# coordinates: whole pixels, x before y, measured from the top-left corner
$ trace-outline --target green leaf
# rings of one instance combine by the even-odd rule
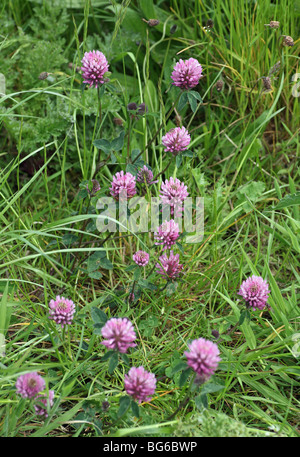
[[[178,106],[177,107],[178,111],[181,111],[186,105],[188,101],[188,99],[187,92],[183,92],[180,97],[178,102]]]
[[[140,417],[139,411],[139,407],[137,403],[133,400],[131,402],[131,408],[134,415],[135,416],[138,418]]]
[[[152,290],[156,290],[158,288],[155,285],[146,279],[139,279],[138,283],[140,287]]]
[[[178,372],[183,370],[187,368],[187,363],[182,361],[177,364],[176,364],[174,368],[171,368],[171,374],[170,372],[171,376],[172,376]]]
[[[107,315],[100,309],[96,308],[97,307],[92,307],[91,310],[91,316],[94,323],[106,323],[108,319]]]
[[[131,398],[128,396],[124,396],[120,398],[119,408],[118,413],[118,417],[120,417],[124,415],[127,410],[130,406],[131,402]]]
[[[96,335],[102,335],[102,329],[105,324],[104,322],[100,323],[97,323],[93,325],[93,333]]]
[[[182,154],[180,154],[176,156],[176,167],[179,168],[180,168],[182,161]]]
[[[116,352],[112,350],[109,351],[101,357],[100,361],[101,359],[101,363],[102,362],[109,360],[115,353],[116,355]]]
[[[201,103],[203,102],[201,95],[196,91],[189,91],[188,93],[190,94]]]
[[[98,271],[94,271],[88,274],[90,275],[88,275],[91,279],[95,279],[97,280],[101,279],[103,275],[99,272]]]
[[[88,259],[87,266],[87,270],[89,273],[94,271],[98,269],[101,265],[103,258],[106,258],[106,252],[104,251],[95,251]]]
[[[129,358],[126,354],[122,353],[120,353],[120,356],[123,361],[125,364],[125,365],[130,366],[130,362]]]
[[[197,100],[194,96],[193,93],[189,92],[188,91],[187,96],[188,100],[192,110],[194,113],[197,109]]]
[[[104,139],[97,139],[99,140],[94,140],[93,145],[97,148],[101,150],[107,154],[109,154],[112,149],[111,144],[108,140]]]
[[[100,266],[104,269],[111,270],[113,269],[113,265],[108,258],[105,257],[100,260]]]
[[[142,269],[140,268],[139,268],[135,270],[134,273],[133,277],[134,281],[136,281],[140,278]]]
[[[186,368],[181,374],[179,380],[179,387],[183,387],[186,383],[191,373],[191,368]]]
[[[122,150],[124,143],[125,131],[122,131],[119,136],[119,137],[113,140],[112,139],[111,146],[111,150],[117,151]]]
[[[185,157],[190,157],[190,158],[194,157],[194,153],[191,151],[188,150],[184,151],[180,154]]]
[[[108,368],[109,373],[112,374],[113,372],[117,367],[119,362],[118,353],[116,352],[114,352],[110,358]]]
[[[217,392],[224,389],[225,386],[220,384],[210,383],[205,383],[202,388],[201,395],[210,393]]]
[[[300,205],[300,191],[299,191],[294,194],[290,194],[283,197],[275,207],[276,210],[284,208],[295,205]]]
[[[169,283],[166,288],[167,297],[168,296],[170,296],[174,294],[175,293],[178,286],[178,283],[176,282],[169,282]]]
[[[247,321],[250,321],[251,317],[250,313],[248,309],[246,309],[242,311],[240,315],[239,321],[239,325],[242,325],[245,319],[247,318]]]
[[[125,269],[126,272],[134,271],[136,269],[140,267],[136,264],[131,264],[133,265],[130,265],[127,267]]]
[[[198,410],[199,409],[201,411],[208,408],[208,399],[206,394],[202,394],[202,393],[196,397],[195,400],[195,404]]]
[[[133,161],[138,157],[141,152],[140,149],[133,149],[131,153],[131,160]]]

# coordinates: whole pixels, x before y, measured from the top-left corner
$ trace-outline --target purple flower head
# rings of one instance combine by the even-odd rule
[[[137,182],[148,185],[148,186],[154,184],[158,182],[158,180],[154,181],[153,180],[153,174],[151,170],[145,165],[140,169],[137,174]]]
[[[63,328],[64,326],[72,323],[73,317],[75,313],[75,305],[72,300],[68,299],[64,297],[56,296],[56,300],[52,299],[49,303],[49,319],[53,320]]]
[[[133,259],[137,265],[142,266],[144,266],[143,267],[147,265],[149,261],[149,255],[147,252],[140,250],[133,255]]]
[[[132,323],[126,318],[112,318],[106,322],[101,331],[102,335],[105,339],[101,344],[105,345],[109,349],[117,350],[121,353],[126,353],[130,347],[134,347],[137,345],[132,342],[136,339],[136,335]]]
[[[199,81],[202,76],[202,67],[198,61],[193,58],[183,61],[181,58],[175,65],[171,77],[173,80],[172,84],[184,90],[188,90],[193,88],[197,85]]]
[[[136,193],[136,177],[129,172],[124,173],[123,169],[121,172],[117,172],[113,179],[110,190],[110,194],[118,201],[121,196],[121,199],[125,199],[133,197]]]
[[[39,402],[33,406],[37,415],[44,416],[46,419],[48,416],[47,407],[48,403],[50,408],[51,407],[53,406],[54,395],[54,391],[50,390],[48,393],[48,398],[46,394],[37,395],[36,400]]]
[[[157,241],[155,244],[158,245],[163,245],[163,250],[168,249],[173,245],[174,245],[179,237],[179,227],[177,223],[172,219],[170,221],[166,221],[161,224],[162,225],[158,227],[158,231],[153,234]]]
[[[148,401],[147,402],[151,400],[156,388],[156,379],[154,374],[146,371],[143,366],[137,367],[139,368],[133,367],[130,369],[127,375],[125,375],[124,381],[125,389],[128,395],[132,396],[136,400],[140,403]]]
[[[219,350],[217,344],[203,338],[196,339],[198,340],[193,340],[189,346],[189,352],[184,352],[184,354],[187,358],[187,364],[198,374],[198,379],[201,378],[205,381],[209,379],[213,375],[217,368],[220,361]]]
[[[160,191],[160,196],[162,204],[171,206],[171,215],[174,215],[174,209],[175,207],[175,216],[181,214],[182,210],[182,202],[187,198],[189,194],[187,191],[187,186],[182,182],[179,179],[171,177],[170,179],[162,183]]]
[[[247,304],[247,307],[251,308],[255,311],[257,307],[259,310],[263,310],[267,304],[268,296],[270,292],[267,282],[261,277],[253,275],[253,276],[242,282],[238,294],[242,296],[245,300]]]
[[[162,138],[162,143],[165,147],[165,152],[171,152],[174,156],[178,155],[182,151],[186,150],[191,140],[188,130],[184,127],[176,127],[167,132]]]
[[[159,259],[160,263],[157,263],[156,266],[158,268],[157,273],[168,279],[174,279],[179,276],[183,268],[183,265],[179,263],[179,254],[174,255],[172,250],[170,250],[170,253],[169,258],[165,252],[161,257],[160,255]]]
[[[99,88],[97,87],[105,82],[104,76],[108,71],[109,65],[106,58],[102,52],[93,50],[89,52],[85,52],[84,56],[82,60],[82,65],[81,69],[83,73],[84,83],[88,83],[89,87]]]
[[[24,398],[34,398],[40,391],[44,390],[45,386],[45,382],[43,378],[36,372],[31,372],[33,373],[29,373],[19,376],[16,382],[16,387],[17,393],[21,395]]]

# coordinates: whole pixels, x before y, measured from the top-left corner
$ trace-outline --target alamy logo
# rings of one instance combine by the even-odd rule
[[[0,357],[4,357],[5,355],[5,338],[4,334],[0,333]]]
[[[300,357],[300,333],[296,333],[292,335],[292,341],[296,342],[292,348],[292,352],[295,358],[296,356],[296,358]]]
[[[300,73],[297,73],[292,76],[292,81],[295,82],[295,83],[292,88],[292,95],[295,97],[299,97],[300,95]]]
[[[159,197],[152,197],[149,202],[145,197],[132,197],[128,201],[126,191],[117,201],[110,197],[103,197],[98,200],[96,208],[101,211],[96,221],[96,225],[99,232],[121,232],[142,233],[151,232],[155,233],[162,222],[171,220],[172,218],[177,225],[180,232],[184,231],[186,235],[186,243],[198,243],[203,240],[204,232],[204,197],[196,197],[195,201],[190,197],[186,198],[184,202],[175,202],[170,205],[162,205]]]

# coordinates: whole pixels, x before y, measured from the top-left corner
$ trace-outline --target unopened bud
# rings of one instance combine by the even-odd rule
[[[221,92],[224,86],[224,84],[223,79],[222,81],[221,79],[217,81],[215,85],[217,91],[220,92]]]
[[[271,78],[269,77],[264,77],[262,78],[263,82],[264,90],[266,91],[270,91],[272,89],[271,82]]]
[[[48,77],[50,73],[46,72],[42,72],[38,77],[38,79],[43,80],[44,80]]]
[[[146,104],[144,103],[140,104],[138,107],[138,111],[136,112],[140,115],[144,115],[147,111],[148,113],[148,108]]]
[[[114,124],[119,126],[123,125],[123,120],[120,118],[117,117],[113,119]]]
[[[155,19],[151,19],[147,21],[146,19],[141,19],[145,22],[151,27],[153,27],[157,26],[160,22],[159,20]]]
[[[278,28],[280,26],[280,22],[276,21],[270,21],[270,23],[269,24],[265,24],[265,26],[273,28]]]
[[[170,34],[174,34],[175,33],[177,29],[177,25],[175,23],[170,29]]]
[[[127,110],[130,111],[136,111],[138,108],[137,104],[133,102],[129,103],[127,106]]]
[[[108,401],[103,401],[102,404],[102,409],[103,411],[107,411],[110,405]]]
[[[282,36],[284,37],[283,44],[285,46],[290,46],[290,47],[294,46],[294,41],[292,37],[288,36]]]
[[[214,24],[213,20],[209,19],[206,23],[206,28],[213,28]]]
[[[217,339],[220,337],[218,336],[220,336],[218,331],[216,330],[212,330],[212,332],[211,332],[213,336]]]

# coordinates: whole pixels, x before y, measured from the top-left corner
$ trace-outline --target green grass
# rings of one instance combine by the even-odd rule
[[[299,232],[299,98],[292,96],[292,78],[298,71],[300,1],[244,1],[186,2],[180,1],[66,1],[4,1],[0,8],[0,68],[6,79],[6,93],[0,99],[0,197],[0,328],[5,337],[5,353],[0,360],[0,436],[264,436],[270,435],[299,436],[299,356],[297,351],[299,328]],[[155,176],[166,168],[170,159],[161,146],[161,137],[178,122],[190,129],[192,158],[186,156],[178,169],[175,158],[150,193],[158,197],[161,181],[172,176],[184,181],[191,196],[205,197],[204,239],[198,244],[181,243],[180,257],[185,273],[176,284],[163,290],[164,282],[154,273],[144,282],[138,303],[128,304],[128,295],[133,285],[132,254],[144,246],[151,248],[154,240],[145,233],[117,233],[109,239],[95,228],[97,198],[88,199],[83,183],[96,177],[101,185],[100,196],[108,195],[113,175],[132,163],[137,155],[152,167]],[[120,400],[124,395],[124,375],[129,371],[125,358],[110,374],[108,361],[100,360],[105,353],[98,325],[102,322],[96,310],[101,310],[108,317],[129,317],[137,331],[137,348],[129,353],[129,365],[142,365],[158,377],[156,393],[150,403],[141,405],[139,419],[130,411],[118,419]],[[201,337],[213,340],[212,330],[219,330],[221,362],[208,388],[206,409],[198,391],[192,393],[192,399],[169,420],[186,395],[189,384],[175,368],[182,360],[189,341]],[[204,75],[196,89],[203,98],[194,111],[188,103],[178,110],[178,93],[169,81],[176,60],[196,57],[202,65]],[[20,374],[37,370],[46,380],[48,389],[55,390],[55,401],[45,421],[34,414],[33,405],[17,396],[14,383]],[[100,49],[110,62],[110,79],[101,98],[101,113],[96,89],[82,90],[82,77],[76,70],[86,50]],[[257,311],[230,333],[239,320],[244,306],[237,293],[241,282],[254,273],[269,282],[271,310]],[[48,302],[58,294],[71,298],[77,306],[74,322],[63,334],[48,317]],[[95,139],[116,140],[125,130],[125,141],[109,158],[92,144]],[[132,123],[126,107],[129,102],[146,103],[149,113]],[[263,79],[279,60],[280,68],[271,77],[272,91],[263,92]],[[294,37],[294,47],[283,47],[281,34]],[[149,28],[142,18],[159,18],[159,26]],[[157,260],[157,249],[150,250],[151,259],[145,278]],[[280,21],[279,30],[264,26],[272,20]],[[45,81],[37,78],[43,70],[51,74]],[[214,85],[221,79],[225,84],[219,93]],[[208,19],[214,20],[212,29],[205,28]],[[93,254],[101,267],[93,269]],[[114,118],[122,118],[123,125],[116,125]],[[109,401],[109,409],[103,409],[103,401]],[[100,259],[104,251],[109,262]],[[169,31],[176,24],[175,34]]]

